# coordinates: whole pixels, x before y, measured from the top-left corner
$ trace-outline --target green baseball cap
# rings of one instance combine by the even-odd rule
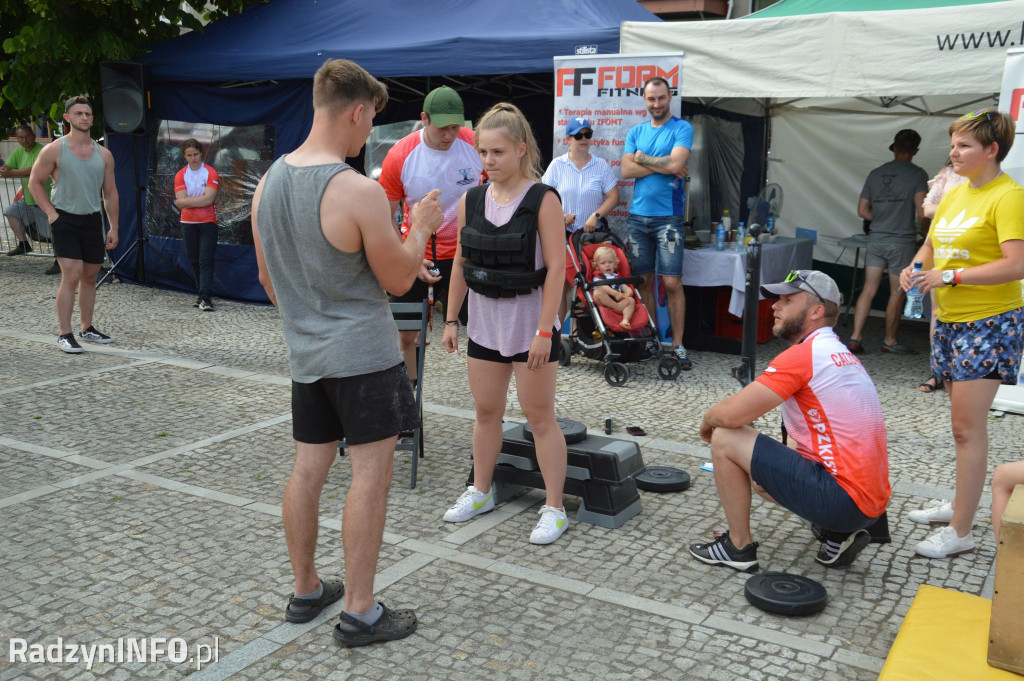
[[[450,87],[442,86],[431,91],[425,99],[423,111],[428,114],[433,125],[437,127],[445,127],[451,125],[463,125],[465,121],[463,102],[457,92]]]

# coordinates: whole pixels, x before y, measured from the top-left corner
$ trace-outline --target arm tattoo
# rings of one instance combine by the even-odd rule
[[[634,156],[634,161],[639,164],[651,168],[663,168],[667,167],[671,159],[671,156],[662,156],[656,157],[637,151]]]

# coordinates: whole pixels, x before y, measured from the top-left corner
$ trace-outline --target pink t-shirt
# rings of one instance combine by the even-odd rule
[[[468,291],[468,323],[467,334],[475,343],[509,357],[528,351],[537,331],[542,305],[543,285],[530,293],[512,298],[489,298],[472,291]],[[507,205],[499,205],[492,199],[492,186],[487,187],[484,203],[486,219],[496,226],[502,226],[511,219],[529,189],[535,183],[530,183],[517,198]],[[537,269],[544,267],[543,254],[538,234],[535,263]],[[556,314],[555,328],[561,328]]]
[[[924,200],[924,205],[933,204],[938,205],[945,194],[950,190],[967,180],[967,178],[959,175],[954,172],[951,166],[946,165],[938,172],[935,177],[928,181],[929,191]]]

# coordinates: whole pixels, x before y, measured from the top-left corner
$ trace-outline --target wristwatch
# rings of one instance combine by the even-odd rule
[[[944,270],[941,275],[941,279],[944,285],[953,287],[957,285],[956,278],[956,270]]]

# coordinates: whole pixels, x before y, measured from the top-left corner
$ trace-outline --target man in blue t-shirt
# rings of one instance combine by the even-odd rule
[[[683,261],[684,221],[684,180],[693,139],[693,127],[687,122],[672,115],[670,109],[671,94],[668,82],[662,77],[653,77],[646,82],[642,90],[650,121],[636,125],[628,133],[621,165],[623,179],[635,179],[629,218],[627,222],[629,233],[629,257],[633,275],[645,278],[639,292],[648,304],[653,301],[653,283],[655,274],[661,275],[665,289],[675,355],[684,370],[692,369],[692,363],[682,345],[685,313],[685,299],[681,280]]]

